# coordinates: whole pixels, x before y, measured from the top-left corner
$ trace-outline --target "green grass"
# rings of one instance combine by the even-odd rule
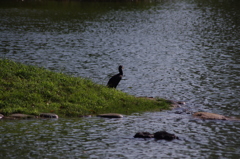
[[[36,115],[40,113],[55,113],[62,117],[76,117],[80,115],[84,115],[104,113],[113,113],[130,114],[135,112],[156,111],[169,108],[169,104],[166,103],[164,99],[152,100],[141,98],[137,98],[115,89],[100,85],[94,83],[90,80],[79,77],[74,77],[59,73],[54,72],[38,67],[25,65],[5,59],[0,59],[0,113],[6,115],[14,113],[22,113]]]

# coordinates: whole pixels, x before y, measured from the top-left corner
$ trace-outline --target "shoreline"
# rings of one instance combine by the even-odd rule
[[[118,90],[94,83],[90,80],[79,77],[74,77],[61,73],[53,72],[46,69],[34,66],[21,64],[7,59],[0,59],[0,75],[2,78],[0,82],[2,92],[0,95],[0,114],[7,116],[18,113],[38,116],[41,113],[51,113],[59,115],[61,117],[74,117],[90,115],[96,115],[106,113],[131,114],[137,112],[154,111],[158,111],[170,109],[171,105],[168,100],[157,98],[154,100],[149,100],[145,98],[137,97],[128,94]]]

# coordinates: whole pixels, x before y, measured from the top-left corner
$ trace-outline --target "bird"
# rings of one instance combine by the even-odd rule
[[[118,67],[119,73],[115,75],[110,78],[107,84],[108,87],[112,88],[116,88],[120,81],[121,81],[123,74],[123,70],[122,72],[123,66],[121,65]]]

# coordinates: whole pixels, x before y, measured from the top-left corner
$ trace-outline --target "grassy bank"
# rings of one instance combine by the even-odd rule
[[[73,77],[60,73],[52,72],[43,68],[25,65],[4,59],[0,59],[0,113],[6,115],[14,113],[22,113],[36,115],[43,112],[46,113],[55,113],[62,117],[75,117],[80,115],[84,115],[104,113],[115,113],[130,114],[135,112],[152,111],[166,109],[170,106],[162,98],[157,101],[144,99],[135,97],[114,89],[108,88],[104,86],[96,84],[89,80],[78,77]]]

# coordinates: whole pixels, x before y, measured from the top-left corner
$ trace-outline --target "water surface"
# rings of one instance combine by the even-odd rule
[[[172,114],[168,112],[157,112],[155,113],[135,114],[130,116],[126,116],[122,119],[104,119],[95,117],[78,119],[38,120],[6,121],[1,121],[1,147],[1,158],[90,158],[239,158],[240,146],[238,141],[240,128],[240,122],[218,121],[203,121],[192,119],[185,115]],[[166,130],[179,136],[180,140],[167,141],[163,140],[145,139],[133,138],[134,134],[139,131],[147,131],[153,133],[159,130]]]
[[[228,116],[240,116],[239,106],[240,82],[240,18],[239,1],[235,0],[224,1],[220,0],[162,0],[157,2],[87,2],[67,2],[7,3],[0,5],[0,57],[7,58],[27,64],[41,66],[57,72],[63,72],[75,76],[80,76],[92,79],[94,82],[105,85],[111,75],[116,74],[118,65],[124,65],[124,77],[117,89],[136,96],[149,96],[186,101],[188,105],[184,106],[191,111],[205,111],[222,114]],[[78,119],[43,120],[9,121],[1,121],[1,143],[2,158],[15,158],[19,156],[26,156],[30,158],[76,158],[166,158],[170,157],[197,158],[238,158],[240,148],[238,140],[239,136],[239,122],[201,121],[192,119],[189,114],[176,114],[172,112],[156,112],[127,116],[121,120],[112,120],[96,118]],[[181,140],[171,142],[135,139],[131,137],[138,131],[148,131],[152,133],[163,129],[180,136]]]

